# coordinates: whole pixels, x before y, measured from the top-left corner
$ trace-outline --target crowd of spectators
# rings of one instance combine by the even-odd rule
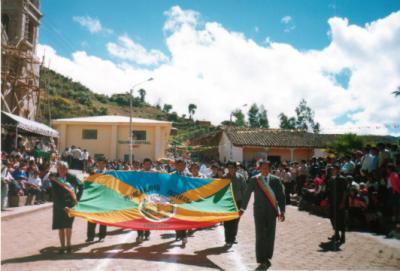
[[[345,207],[347,211],[347,225],[349,229],[355,229],[368,230],[381,233],[387,233],[400,222],[400,195],[399,162],[400,162],[398,146],[396,145],[379,143],[376,147],[367,146],[364,150],[359,150],[350,154],[335,158],[314,158],[309,161],[302,161],[298,163],[282,164],[277,171],[278,175],[291,174],[291,180],[290,185],[285,185],[288,191],[298,194],[299,206],[300,209],[305,209],[326,215],[328,202],[327,197],[327,183],[331,174],[329,165],[338,164],[340,167],[340,174],[347,182],[346,200]]]
[[[4,146],[1,153],[1,209],[4,210],[6,206],[30,204],[40,204],[51,199],[51,186],[49,178],[50,172],[55,171],[55,165],[57,161],[57,152],[54,143],[50,141],[44,141],[43,139],[25,138],[20,136],[15,143],[15,139],[7,144],[9,145],[4,144],[7,139],[6,137],[3,142]],[[18,200],[26,195],[26,201],[21,204]]]

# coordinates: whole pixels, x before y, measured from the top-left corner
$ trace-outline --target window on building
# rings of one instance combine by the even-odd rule
[[[83,129],[82,132],[82,139],[86,139],[90,140],[97,139],[97,130],[95,129]]]
[[[9,30],[10,19],[8,15],[6,14],[2,14],[1,21],[3,27],[8,37],[10,38],[9,35],[10,35]]]
[[[24,38],[32,44],[34,44],[34,35],[36,26],[35,25],[33,20],[27,16],[25,18],[25,25]]]
[[[146,131],[132,131],[132,135],[134,140],[146,140]]]

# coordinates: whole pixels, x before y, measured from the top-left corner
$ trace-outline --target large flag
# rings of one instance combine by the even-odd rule
[[[117,227],[141,230],[179,230],[206,227],[224,221],[235,219],[239,217],[232,190],[230,180],[224,179],[205,179],[186,177],[173,174],[164,174],[155,172],[109,171],[104,174],[98,174],[90,176],[85,181],[83,194],[77,205],[69,211],[71,216],[81,217],[93,222]]]

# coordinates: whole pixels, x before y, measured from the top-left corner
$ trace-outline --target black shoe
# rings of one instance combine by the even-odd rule
[[[71,254],[72,252],[72,248],[71,247],[67,247],[66,252],[67,254]]]
[[[148,237],[147,235],[144,239],[145,241],[149,241],[150,239],[149,235]]]
[[[88,242],[93,242],[94,240],[94,238],[87,238],[85,242],[90,243]]]
[[[65,253],[66,249],[65,251],[65,248],[61,248],[58,250],[58,254],[60,254],[60,255]]]
[[[272,265],[271,264],[268,260],[267,262],[260,263],[258,267],[257,266],[256,270],[265,270],[270,269],[268,268]]]
[[[98,242],[104,242],[105,238],[103,237],[102,237],[98,239]]]
[[[340,244],[344,244],[345,242],[345,237],[341,237],[339,241]]]

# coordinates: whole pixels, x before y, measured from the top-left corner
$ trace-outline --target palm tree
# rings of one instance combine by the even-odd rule
[[[193,114],[194,116],[195,111],[197,108],[198,107],[194,104],[189,104],[188,106],[189,118],[192,119]]]

